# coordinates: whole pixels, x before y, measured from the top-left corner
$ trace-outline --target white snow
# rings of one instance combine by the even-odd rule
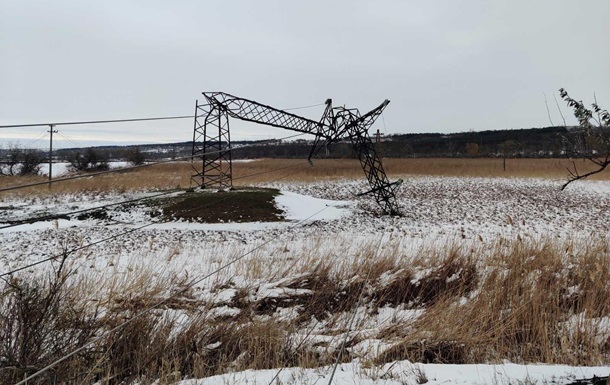
[[[249,163],[261,160],[259,159],[233,159],[232,162],[235,163]]]
[[[317,219],[330,220],[335,220],[347,215],[352,211],[348,208],[355,206],[353,201],[334,201],[325,199],[321,199],[286,191],[283,191],[276,199],[276,204],[286,212],[286,219],[299,221],[308,219],[314,215]]]
[[[242,312],[241,311],[240,309],[227,306],[222,306],[211,309],[207,314],[207,316],[211,318],[233,317],[238,315]]]
[[[608,376],[610,372],[610,367],[575,367],[560,365],[521,365],[506,363],[495,365],[488,364],[470,365],[422,364],[403,361],[386,364],[380,367],[365,365],[358,361],[339,365],[332,383],[334,385],[403,385],[407,384],[446,385],[456,384],[465,385],[480,385],[487,384],[500,385],[523,384],[566,384],[577,379]],[[327,385],[333,368],[328,366],[314,369],[288,368],[282,370],[275,381],[271,382],[279,370],[250,370],[225,374],[202,379],[181,381],[178,385],[244,385],[248,384],[319,385]]]

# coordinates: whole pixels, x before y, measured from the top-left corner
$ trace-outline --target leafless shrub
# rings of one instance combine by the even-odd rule
[[[141,151],[140,147],[136,146],[137,147],[131,147],[125,150],[125,159],[133,165],[143,165],[146,159],[143,152]]]
[[[108,162],[108,155],[91,147],[82,151],[78,150],[73,152],[68,155],[67,159],[74,171],[100,171],[109,169]]]

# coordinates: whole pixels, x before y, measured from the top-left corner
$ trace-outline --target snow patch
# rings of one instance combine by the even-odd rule
[[[285,212],[285,218],[289,220],[300,221],[309,219],[313,217],[317,220],[334,220],[339,219],[350,214],[355,203],[352,201],[339,201],[324,199],[298,194],[293,192],[283,191],[280,195],[275,198],[277,206]]]

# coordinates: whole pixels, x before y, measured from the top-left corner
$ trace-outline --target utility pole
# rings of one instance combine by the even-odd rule
[[[380,146],[381,138],[384,134],[379,131],[381,130],[377,129],[376,136],[376,146],[377,150],[380,154],[379,153],[380,158],[382,156],[381,151],[381,150]]]
[[[48,132],[50,133],[50,137],[49,156],[49,171],[48,175],[49,183],[49,189],[51,188],[52,176],[52,165],[53,155],[52,151],[53,141],[53,133],[58,133],[58,131],[54,129],[54,125],[49,125],[50,128]]]

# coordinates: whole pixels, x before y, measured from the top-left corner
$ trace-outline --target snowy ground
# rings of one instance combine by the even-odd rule
[[[73,217],[0,229],[0,273],[79,246],[121,235],[74,255],[76,263],[100,274],[110,274],[138,265],[163,271],[186,272],[192,276],[205,274],[227,262],[217,255],[235,256],[261,246],[251,257],[273,264],[289,259],[293,253],[310,251],[335,257],[338,263],[351,260],[363,246],[377,243],[381,239],[406,253],[422,246],[458,241],[464,244],[481,244],[501,236],[531,238],[549,237],[586,239],[592,235],[608,235],[610,230],[610,182],[579,182],[560,192],[561,182],[538,179],[407,177],[397,196],[404,215],[400,217],[381,216],[371,199],[354,195],[368,188],[362,180],[327,181],[315,183],[275,183],[267,187],[279,188],[283,193],[275,203],[286,212],[286,221],[274,223],[248,223],[200,224],[178,222],[158,223],[148,205],[115,206],[109,209],[107,218]],[[580,368],[555,366],[483,365],[415,365],[405,362],[373,368],[355,362],[341,365],[334,384],[413,384],[423,371],[430,384],[537,383],[567,383],[570,379],[596,376],[608,376],[609,368]],[[0,198],[0,227],[12,221],[44,215],[63,213],[131,199],[156,193],[89,193],[51,197]],[[276,371],[234,373],[201,381],[184,381],[182,385],[268,383]],[[329,368],[309,369],[285,369],[280,376],[282,384],[321,384],[328,382]],[[240,270],[237,266],[224,275],[239,282]],[[203,285],[202,295],[210,290]]]

